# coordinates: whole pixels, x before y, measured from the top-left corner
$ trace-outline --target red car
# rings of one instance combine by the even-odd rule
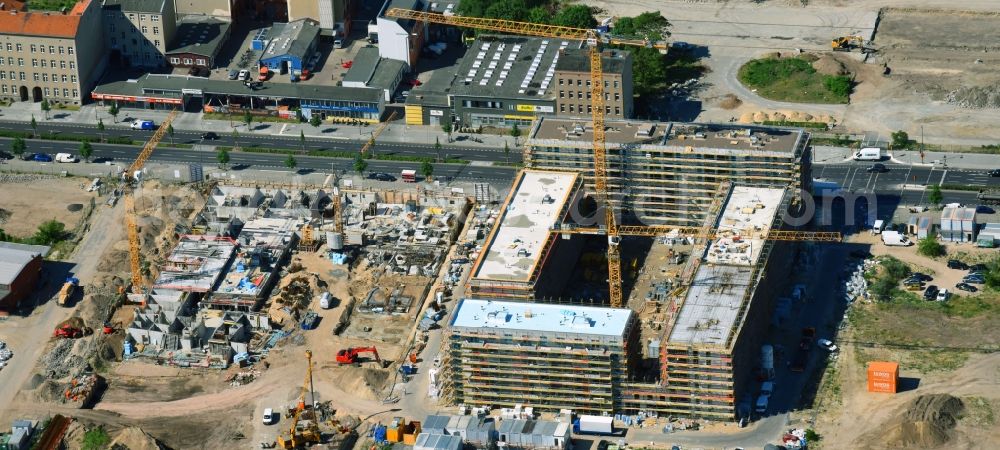
[[[342,67],[346,69],[348,69],[352,67],[353,63],[353,61],[347,61],[342,63]]]
[[[420,80],[416,79],[410,79],[405,82],[413,87],[416,87],[422,85],[422,83]]]

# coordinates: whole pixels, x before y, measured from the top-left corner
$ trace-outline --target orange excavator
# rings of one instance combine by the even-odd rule
[[[374,359],[377,363],[381,363],[381,360],[375,347],[359,347],[355,348],[350,348],[339,350],[336,355],[336,361],[341,364],[355,364],[360,361],[359,354],[368,352],[373,354]]]

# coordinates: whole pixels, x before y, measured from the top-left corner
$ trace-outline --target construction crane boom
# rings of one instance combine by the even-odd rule
[[[368,151],[373,147],[377,138],[384,130],[389,124],[396,116],[396,111],[392,111],[388,118],[384,121],[380,123],[372,133],[370,138],[363,146],[360,151],[362,157],[366,156]]]
[[[125,187],[124,198],[127,230],[129,241],[129,256],[133,293],[140,293],[147,283],[143,276],[141,268],[141,244],[139,236],[133,193],[133,183],[138,181],[136,174],[144,168],[145,164],[167,131],[178,112],[176,109],[171,111],[152,136],[145,144],[137,157],[129,166],[123,174],[123,179]]]
[[[698,239],[714,239],[720,235],[721,230],[704,230],[698,227],[656,226],[644,226],[622,225],[618,227],[618,236],[634,236],[653,237],[672,234],[683,237],[692,237]],[[778,241],[800,241],[839,242],[843,240],[840,232],[825,232],[786,230],[771,230],[759,233],[741,234],[735,230],[727,233],[743,236],[748,239],[758,239]],[[599,228],[568,227],[551,230],[554,233],[567,234],[605,235],[604,229]]]

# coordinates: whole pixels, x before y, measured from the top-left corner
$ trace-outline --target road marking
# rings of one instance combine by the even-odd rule
[[[944,184],[944,181],[948,171],[949,170],[945,169],[942,174],[942,176],[938,185],[940,186]]]

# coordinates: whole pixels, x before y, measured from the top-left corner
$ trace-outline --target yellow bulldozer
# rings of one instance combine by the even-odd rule
[[[851,35],[836,38],[831,41],[831,46],[833,51],[841,51],[848,52],[858,48],[863,53],[870,53],[876,50],[872,41],[865,40],[862,36]]]

